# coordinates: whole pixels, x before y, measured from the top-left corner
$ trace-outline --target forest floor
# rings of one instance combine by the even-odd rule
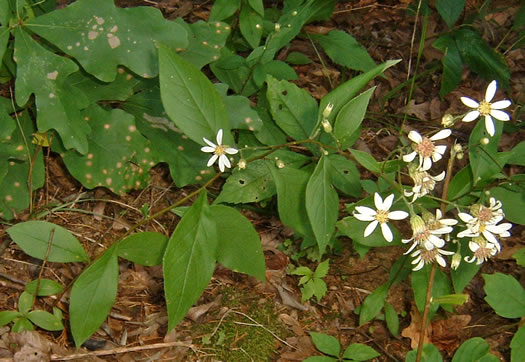
[[[400,335],[392,336],[381,317],[359,327],[359,317],[354,311],[373,290],[386,281],[393,262],[404,253],[404,248],[394,247],[373,249],[362,259],[352,247],[351,240],[342,238],[340,250],[329,255],[331,267],[325,280],[329,290],[322,300],[302,303],[297,277],[287,274],[289,264],[314,267],[318,264],[300,257],[297,243],[282,244],[294,234],[281,224],[276,215],[244,211],[259,232],[265,253],[267,270],[265,283],[218,266],[210,284],[196,305],[173,331],[167,335],[167,317],[161,267],[142,267],[126,261],[121,261],[118,296],[112,312],[104,325],[86,344],[87,349],[76,350],[66,331],[53,333],[40,330],[27,337],[44,346],[49,341],[55,358],[77,352],[79,361],[221,360],[226,361],[299,361],[318,353],[308,336],[311,331],[329,334],[340,340],[343,347],[357,342],[369,345],[382,355],[376,361],[403,361],[407,352],[417,345],[419,318],[408,279],[390,289],[388,300],[400,316]],[[378,64],[391,59],[403,60],[371,83],[376,88],[357,148],[372,153],[378,160],[387,157],[399,138],[393,133],[405,113],[408,89],[407,74],[420,73],[408,111],[407,128],[428,129],[439,126],[443,114],[465,112],[459,96],[482,98],[487,82],[465,68],[460,86],[442,100],[439,96],[441,73],[433,71],[443,55],[430,45],[445,28],[435,11],[430,15],[421,63],[415,68],[421,25],[407,8],[409,0],[339,2],[331,20],[309,24],[304,31],[311,33],[325,33],[333,29],[345,30],[359,41]],[[178,189],[171,183],[168,170],[162,164],[152,169],[151,182],[144,190],[119,197],[104,189],[86,190],[68,174],[59,157],[49,152],[45,157],[47,181],[44,188],[35,192],[35,208],[44,209],[48,204],[90,199],[101,200],[73,203],[71,207],[81,210],[49,214],[47,220],[66,227],[83,243],[90,256],[96,256],[112,241],[118,239],[130,226],[142,219],[141,206],[148,204],[152,211],[159,210],[191,193],[192,187]],[[510,359],[509,345],[519,321],[500,318],[485,302],[481,273],[501,272],[513,275],[524,285],[525,274],[510,255],[524,246],[525,229],[515,226],[510,237],[502,241],[502,252],[482,266],[481,271],[465,289],[470,299],[452,313],[439,310],[428,330],[428,338],[440,351],[445,360],[449,360],[460,344],[468,338],[480,336],[490,344],[492,352],[504,361]],[[322,63],[308,37],[298,37],[278,57],[285,59],[287,52],[298,51],[308,55],[313,63],[294,67],[299,76],[297,83],[318,99],[328,92],[348,74],[322,54]],[[0,309],[13,309],[26,282],[39,276],[41,264],[11,244],[0,258]],[[144,1],[119,0],[119,6],[155,5],[170,19],[183,15],[189,21],[206,20],[213,2],[180,0]],[[520,4],[516,1],[501,1],[501,11],[490,14],[493,26],[486,26],[484,37],[493,47],[504,37]],[[504,54],[512,74],[508,97],[516,104],[523,103],[525,82],[525,50],[519,49]],[[82,269],[82,265],[48,263],[43,275],[67,285]],[[167,234],[173,231],[179,219],[175,214],[167,214],[148,227]],[[504,134],[501,144],[502,149],[508,149],[523,140],[523,133]],[[459,142],[466,143],[472,124],[460,124],[455,127]],[[0,224],[0,239],[5,242],[7,225]],[[483,1],[467,0],[467,7],[479,7]],[[220,180],[211,188],[210,193],[220,190]],[[22,212],[14,222],[27,219],[28,215]],[[8,335],[9,327],[2,327],[0,335]],[[67,311],[67,302],[58,302],[60,307]],[[374,177],[363,170],[362,179]],[[356,200],[342,199],[341,206]],[[408,236],[411,230],[401,230]]]

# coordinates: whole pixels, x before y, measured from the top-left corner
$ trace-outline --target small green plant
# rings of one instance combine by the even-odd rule
[[[355,343],[348,346],[341,356],[341,344],[335,337],[322,333],[310,332],[310,335],[315,346],[318,350],[324,354],[323,356],[313,356],[306,359],[305,362],[320,362],[343,361],[366,361],[374,358],[380,356],[380,354],[370,347],[359,343]]]
[[[34,309],[35,295],[43,297],[61,293],[63,290],[62,286],[56,282],[48,279],[42,279],[38,280],[34,280],[26,285],[25,291],[20,294],[18,301],[18,311],[0,311],[0,327],[13,322],[12,332],[20,332],[26,330],[34,330],[34,325],[49,331],[59,331],[64,328],[62,322],[63,317],[62,312],[59,308],[53,307],[53,314],[43,310]]]
[[[319,302],[326,293],[327,289],[326,284],[323,279],[327,274],[329,269],[329,258],[316,267],[315,271],[313,271],[309,268],[305,266],[298,267],[291,272],[292,275],[298,275],[302,276],[298,283],[301,288],[301,292],[302,296],[301,301],[304,302],[315,296]]]

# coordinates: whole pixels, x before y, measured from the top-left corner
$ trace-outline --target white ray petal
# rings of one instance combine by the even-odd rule
[[[509,100],[500,100],[502,101],[498,101],[491,104],[491,109],[497,109],[495,110],[504,109],[510,106],[511,105],[511,101]]]
[[[393,235],[391,230],[388,225],[389,224],[383,223],[382,222],[381,227],[382,233],[384,238],[389,242],[392,242],[393,238]]]
[[[490,115],[498,120],[503,121],[509,121],[510,119],[510,117],[506,112],[494,109],[492,109],[490,113]]]
[[[402,220],[408,217],[409,215],[407,212],[403,211],[393,211],[388,213],[388,218],[394,220]]]
[[[485,97],[485,101],[487,102],[491,102],[492,98],[493,99],[497,89],[497,84],[496,80],[493,80],[488,86],[486,90]]]
[[[489,115],[485,115],[485,125],[487,132],[490,136],[494,136],[495,132],[495,128],[493,120],[491,116]]]
[[[450,129],[443,129],[431,137],[430,138],[432,141],[444,139],[450,136],[452,132]]]
[[[368,237],[375,229],[377,226],[379,222],[376,220],[374,220],[367,226],[364,232],[364,237]]]
[[[480,113],[479,111],[475,110],[476,111],[471,111],[466,114],[463,118],[462,121],[465,122],[469,122],[473,121],[479,117]]]
[[[422,139],[422,136],[416,131],[413,130],[409,132],[408,137],[409,139],[418,144],[421,143]]]
[[[479,103],[471,98],[467,97],[462,97],[460,98],[463,104],[470,108],[472,108],[476,109],[479,107]]]

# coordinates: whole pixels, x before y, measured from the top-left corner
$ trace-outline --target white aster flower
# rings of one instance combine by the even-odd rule
[[[469,247],[473,254],[471,257],[467,256],[463,259],[469,263],[473,263],[475,260],[477,265],[481,264],[493,256],[497,254],[499,250],[495,244],[488,242],[482,237],[476,237],[471,241],[469,243]]]
[[[408,239],[402,239],[402,242],[405,243],[413,242],[412,246],[405,253],[405,255],[413,251],[417,247],[423,248],[429,250],[436,248],[442,248],[445,244],[445,240],[437,236],[438,235],[448,234],[452,231],[452,227],[446,226],[436,229],[431,229],[425,222],[422,217],[416,215],[412,217],[410,221],[413,234],[412,238]]]
[[[488,224],[476,222],[472,223],[465,220],[475,220],[472,216],[468,214],[461,214],[460,217],[463,221],[467,223],[467,229],[457,234],[459,238],[470,237],[477,237],[481,235],[490,243],[494,244],[499,252],[501,248],[498,240],[496,237],[496,235],[500,237],[508,237],[511,235],[509,231],[512,227],[512,223],[492,224]],[[469,219],[470,216],[473,219]]]
[[[434,189],[436,182],[442,181],[445,176],[445,171],[436,176],[432,176],[426,171],[422,171],[417,168],[414,164],[410,164],[408,168],[409,168],[409,174],[412,179],[414,183],[411,191],[404,190],[404,195],[408,197],[412,196],[412,202],[426,195]]]
[[[393,203],[394,198],[394,194],[389,195],[384,201],[378,193],[375,192],[374,199],[375,206],[377,210],[363,206],[356,206],[355,209],[357,213],[354,212],[353,216],[360,221],[372,221],[366,228],[364,232],[364,237],[369,236],[374,231],[378,224],[379,224],[384,238],[389,242],[393,241],[393,235],[387,223],[390,219],[395,220],[401,220],[406,218],[409,214],[404,211],[389,211]]]
[[[436,209],[435,216],[430,213],[424,213],[423,218],[426,224],[430,230],[440,230],[445,232],[443,233],[448,233],[452,232],[452,226],[457,225],[458,221],[454,219],[442,219],[442,213],[440,209]]]
[[[455,254],[454,252],[443,250],[437,247],[429,250],[425,248],[419,248],[410,255],[415,258],[411,263],[416,266],[412,270],[417,271],[423,268],[425,264],[436,262],[441,266],[444,267],[446,266],[446,261],[443,255],[451,255]]]
[[[480,116],[483,116],[485,121],[485,126],[487,133],[492,137],[495,133],[495,127],[493,119],[494,118],[501,121],[509,121],[510,119],[509,115],[501,110],[510,106],[511,102],[508,100],[504,100],[490,103],[494,97],[497,89],[497,83],[494,79],[487,87],[484,100],[478,103],[478,102],[468,97],[460,97],[463,104],[472,109],[462,119],[463,122],[470,122],[476,119]]]
[[[201,147],[201,151],[209,153],[213,153],[207,164],[208,168],[209,167],[214,164],[217,158],[220,171],[224,172],[225,168],[231,168],[231,164],[227,154],[232,155],[238,153],[238,149],[228,147],[227,145],[222,145],[222,141],[223,133],[222,129],[219,129],[216,137],[217,145],[207,139],[203,137],[203,139],[208,146]]]
[[[432,162],[436,162],[441,159],[447,147],[446,145],[435,145],[433,141],[441,140],[447,138],[453,132],[449,129],[444,129],[429,138],[421,136],[417,131],[410,131],[408,135],[409,139],[414,142],[413,147],[414,151],[402,157],[405,162],[412,162],[419,155],[419,169],[422,171],[426,171],[430,169],[432,165]]]

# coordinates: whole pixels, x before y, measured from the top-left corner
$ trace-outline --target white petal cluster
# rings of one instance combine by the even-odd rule
[[[404,195],[408,197],[412,197],[412,203],[417,199],[422,197],[434,190],[436,182],[442,181],[445,177],[445,170],[436,176],[432,176],[426,171],[422,171],[418,169],[415,165],[411,164],[408,168],[409,168],[409,174],[413,181],[414,185],[411,190],[404,190]]]
[[[388,220],[401,220],[407,218],[409,214],[404,211],[389,211],[393,203],[394,198],[394,194],[389,195],[384,201],[380,195],[376,192],[374,195],[374,201],[376,210],[365,206],[356,206],[353,216],[360,221],[370,221],[370,224],[366,228],[364,232],[364,237],[368,237],[376,229],[377,225],[380,225],[383,237],[390,243],[393,239],[393,234],[388,224]]]
[[[212,165],[218,160],[219,170],[224,173],[225,168],[231,168],[231,164],[227,154],[232,155],[238,153],[238,149],[228,147],[227,145],[222,145],[223,132],[222,129],[219,129],[216,137],[217,145],[207,139],[203,137],[204,142],[208,145],[201,148],[201,152],[211,153],[213,154],[210,158],[207,164],[208,168]]]
[[[434,248],[430,250],[423,248],[419,248],[410,255],[415,258],[411,263],[416,266],[412,270],[417,271],[423,268],[425,264],[436,262],[441,266],[444,267],[446,266],[446,261],[443,255],[453,255],[454,252],[443,250],[440,248]]]
[[[470,122],[475,120],[480,116],[484,117],[486,131],[490,136],[494,136],[495,130],[494,119],[502,121],[509,121],[510,119],[509,115],[505,112],[501,110],[507,108],[512,104],[509,100],[504,100],[491,103],[495,95],[497,88],[497,83],[494,79],[488,86],[486,90],[484,100],[479,102],[468,97],[460,97],[463,104],[472,109],[462,119],[463,122]]]
[[[402,157],[405,162],[412,162],[419,155],[419,165],[418,167],[420,171],[428,171],[432,166],[432,162],[437,162],[442,158],[447,146],[445,145],[435,145],[433,141],[441,140],[447,138],[451,133],[451,129],[444,129],[429,138],[423,136],[416,131],[413,130],[409,132],[408,137],[410,140],[414,142],[413,147],[414,151]]]

